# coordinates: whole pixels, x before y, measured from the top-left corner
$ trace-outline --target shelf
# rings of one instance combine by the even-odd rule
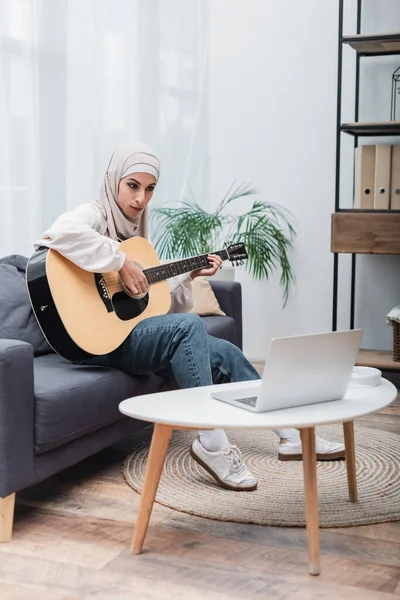
[[[356,366],[368,366],[377,368],[382,370],[400,370],[400,361],[393,361],[393,351],[365,350],[361,349],[358,354],[356,362]]]
[[[374,211],[368,212],[364,211],[340,212],[332,214],[331,225],[331,251],[337,253],[370,254],[400,254],[400,213],[388,210],[383,212]]]
[[[393,136],[400,135],[400,121],[388,121],[386,122],[378,122],[362,123],[360,122],[341,124],[341,131],[356,136]]]
[[[398,54],[400,53],[400,33],[389,33],[385,34],[363,34],[351,36],[344,36],[341,42],[349,45],[361,56],[380,56]]]
[[[400,214],[400,209],[380,209],[348,208],[339,208],[337,212],[347,213],[366,214]]]

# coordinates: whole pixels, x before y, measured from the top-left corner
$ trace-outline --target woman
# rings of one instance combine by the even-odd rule
[[[121,278],[129,293],[136,295],[146,292],[148,286],[146,278],[141,269],[128,259],[120,249],[119,242],[137,235],[147,236],[147,206],[152,197],[160,175],[160,163],[152,151],[142,143],[129,143],[122,146],[112,155],[97,202],[86,204],[60,216],[36,243],[34,247],[44,246],[54,249],[82,268],[90,272],[118,271]],[[196,315],[186,313],[193,307],[191,283],[195,277],[214,275],[222,261],[217,255],[209,255],[209,267],[169,279],[168,283],[171,295],[171,308],[169,314],[146,319],[139,323],[121,346],[108,355],[91,359],[92,364],[109,365],[135,375],[154,373],[175,379],[181,388],[187,388],[226,382],[258,379],[259,375],[237,347],[227,341],[208,335],[202,320]],[[230,443],[223,430],[200,431],[190,450],[193,458],[207,470],[221,486],[233,490],[255,490],[257,481],[243,463],[239,449]],[[275,430],[280,439],[279,458],[302,459],[300,435],[297,430]],[[317,436],[317,454],[320,459],[337,458],[344,455],[344,445],[331,443]]]

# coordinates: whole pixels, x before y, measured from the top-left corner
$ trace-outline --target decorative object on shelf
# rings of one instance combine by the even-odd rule
[[[374,193],[375,171],[375,145],[362,145],[355,148],[354,153],[354,203],[353,205],[355,209],[374,209]]]
[[[356,147],[354,153],[355,157],[354,162],[354,199],[353,208],[356,209],[400,210],[400,145],[381,145],[361,145]]]
[[[213,212],[206,212],[194,199],[184,200],[174,207],[163,206],[150,210],[150,216],[152,227],[152,240],[161,258],[169,259],[189,257],[193,255],[207,253],[218,243],[226,239],[234,241],[240,238],[246,246],[248,257],[245,268],[256,280],[268,280],[272,272],[279,269],[281,274],[280,283],[283,288],[283,302],[285,306],[288,299],[290,288],[295,279],[288,255],[296,232],[293,216],[285,207],[255,198],[250,209],[239,214],[232,212],[232,203],[237,200],[245,200],[258,194],[258,190],[246,183],[231,187]]]
[[[388,210],[390,205],[390,198],[391,162],[391,145],[383,144],[379,144],[375,146],[375,174],[374,195],[373,208],[381,210]]]
[[[400,145],[393,145],[392,148],[391,180],[390,207],[393,210],[400,210]]]
[[[393,361],[400,361],[400,305],[397,305],[388,313],[387,318],[387,323],[393,327]]]
[[[398,97],[400,96],[400,65],[394,72],[392,76],[392,83],[391,106],[391,121],[396,121],[397,105],[400,100]]]

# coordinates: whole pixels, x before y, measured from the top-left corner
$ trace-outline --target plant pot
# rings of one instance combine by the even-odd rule
[[[228,266],[224,266],[217,271],[214,276],[213,276],[208,279],[212,280],[229,281],[234,281],[235,279],[235,267],[230,265]]]

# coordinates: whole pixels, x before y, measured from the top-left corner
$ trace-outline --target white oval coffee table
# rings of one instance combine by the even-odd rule
[[[243,383],[234,383],[169,391],[134,397],[120,402],[119,409],[126,416],[149,422],[155,423],[148,460],[138,516],[133,536],[132,553],[139,554],[142,549],[166,454],[173,429],[211,429],[215,428],[232,429],[271,429],[295,427],[300,429],[303,448],[303,463],[309,570],[310,574],[316,575],[320,574],[319,547],[319,533],[315,441],[315,426],[324,424],[343,423],[349,496],[350,501],[357,502],[357,491],[353,421],[358,417],[378,411],[391,403],[397,397],[397,389],[393,384],[383,378],[378,387],[351,386],[342,400],[262,413],[255,413],[212,399],[210,394],[213,390],[232,389],[243,387]],[[260,379],[252,382],[246,382],[246,388],[254,387],[255,391],[260,384]],[[231,492],[235,493],[252,493],[250,492]]]

